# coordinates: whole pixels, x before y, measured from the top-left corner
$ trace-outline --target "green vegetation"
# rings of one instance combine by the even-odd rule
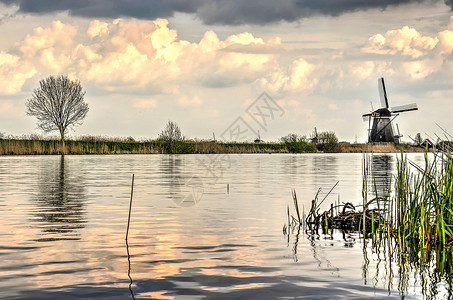
[[[171,154],[209,154],[240,153],[310,153],[323,152],[327,153],[356,152],[397,152],[401,150],[414,152],[423,150],[421,148],[404,145],[396,146],[392,144],[384,145],[350,144],[340,144],[334,132],[322,132],[317,136],[316,141],[296,134],[289,134],[279,139],[279,142],[221,142],[201,140],[189,140],[184,137],[179,126],[174,121],[169,121],[156,140],[135,141],[133,137],[119,138],[114,138],[94,136],[86,136],[75,139],[65,139],[65,144],[59,143],[57,138],[47,138],[37,135],[14,137],[0,133],[0,155],[41,155],[66,153],[67,154],[156,154],[160,153]]]
[[[172,121],[168,121],[165,128],[161,132],[159,135],[158,141],[162,143],[165,153],[173,154],[180,153],[193,153],[194,151],[193,145],[186,142],[184,136],[183,136],[179,127],[176,123]]]
[[[433,162],[429,162],[427,154],[425,158],[425,167],[421,167],[403,157],[398,163],[398,171],[395,184],[395,194],[387,204],[392,210],[387,207],[387,211],[392,211],[387,220],[391,234],[398,239],[398,243],[402,251],[415,247],[424,250],[436,249],[442,251],[449,250],[453,245],[453,157],[448,153],[435,154]],[[410,166],[416,169],[418,174],[410,171]]]
[[[437,284],[442,281],[448,284],[449,297],[453,296],[453,158],[450,152],[440,152],[435,154],[431,162],[426,152],[424,167],[419,166],[402,155],[398,162],[394,185],[394,192],[387,198],[376,198],[376,204],[380,212],[374,215],[378,225],[371,230],[374,248],[377,253],[385,252],[391,261],[397,262],[403,272],[409,266],[421,275],[423,293],[432,295],[437,293]]]
[[[328,131],[319,133],[317,138],[318,142],[316,146],[318,150],[327,153],[334,153],[341,152],[341,148],[335,133],[332,131]]]
[[[186,154],[213,154],[236,153],[311,153],[319,151],[315,145],[307,142],[291,143],[239,143],[231,142],[227,143],[195,140],[187,140],[175,142],[170,146],[162,140],[156,140],[136,141],[131,138],[121,138],[93,137],[81,137],[77,139],[67,139],[65,145],[65,154],[156,154],[163,153]],[[0,140],[0,155],[38,155],[61,154],[63,150],[61,142],[58,138],[45,138],[36,136],[20,137],[3,136]],[[397,148],[392,145],[384,146],[371,146],[364,144],[350,144],[346,145],[340,144],[340,148],[339,153],[344,152],[398,152],[400,148]],[[417,147],[406,147],[407,151],[422,151],[422,149]]]
[[[285,145],[285,146],[288,151],[288,152],[295,153],[302,153],[317,152],[315,145],[308,142],[305,136],[299,136],[296,134],[288,134],[288,135],[281,138],[280,137],[280,142]]]
[[[286,148],[283,144],[273,143],[216,143],[209,141],[195,141],[189,140],[172,142],[170,148],[168,142],[161,140],[135,141],[130,138],[83,137],[76,140],[67,139],[65,145],[65,154],[157,154],[162,153],[185,154],[189,153],[194,154],[237,153],[283,153],[287,152]],[[41,137],[32,136],[19,138],[7,137],[0,140],[0,155],[49,155],[62,153],[62,146],[60,140],[56,139],[45,139]]]

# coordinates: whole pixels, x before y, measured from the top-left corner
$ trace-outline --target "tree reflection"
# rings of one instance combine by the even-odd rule
[[[163,184],[168,190],[167,194],[169,198],[173,199],[178,199],[181,195],[181,187],[183,183],[182,168],[182,160],[180,156],[174,155],[166,155],[162,157],[160,163],[160,167],[163,180]]]
[[[84,205],[86,198],[82,180],[80,176],[73,176],[70,166],[65,165],[65,157],[63,154],[59,160],[52,161],[43,168],[39,183],[39,188],[36,201],[37,207],[36,213],[37,219],[41,224],[44,235],[40,240],[53,240],[80,239],[79,235],[76,230],[84,227]]]
[[[192,206],[199,202],[203,194],[203,183],[199,177],[190,173],[189,171],[185,170],[185,166],[180,155],[169,155],[163,157],[160,164],[162,177],[164,180],[163,185],[168,189],[167,194],[169,198],[173,200],[173,202],[179,206],[185,207]]]

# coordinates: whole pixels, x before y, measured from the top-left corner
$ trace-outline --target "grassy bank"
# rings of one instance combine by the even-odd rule
[[[67,140],[65,143],[65,154],[147,154],[170,153],[190,154],[239,153],[284,153],[288,151],[284,145],[276,143],[217,143],[206,141],[187,141],[170,143],[157,140],[141,142],[122,140],[111,140],[90,139],[86,140]],[[63,149],[59,140],[27,139],[0,139],[0,155],[50,155],[63,153]]]
[[[420,148],[406,145],[381,145],[353,144],[338,144],[337,147],[327,149],[321,145],[302,142],[296,144],[286,143],[226,143],[206,141],[191,141],[169,142],[158,140],[144,141],[140,142],[127,139],[115,139],[93,138],[89,137],[76,140],[66,140],[65,154],[148,154],[169,153],[192,154],[212,154],[235,153],[305,153],[327,152],[346,153],[379,152],[389,153],[392,152],[415,152],[424,151]],[[29,138],[19,139],[9,138],[7,139],[0,139],[0,155],[46,155],[59,154],[63,152],[60,141],[56,139],[33,139]]]
[[[418,147],[408,144],[401,144],[397,145],[391,144],[381,144],[377,145],[361,144],[340,144],[341,150],[340,152],[345,153],[367,153],[371,152],[378,153],[399,153],[402,151],[406,153],[411,152],[424,152],[425,150],[424,148]]]

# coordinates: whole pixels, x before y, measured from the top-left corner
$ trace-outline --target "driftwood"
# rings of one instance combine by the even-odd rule
[[[365,215],[363,211],[357,211],[354,205],[350,202],[335,207],[332,205],[330,209],[319,214],[319,210],[315,211],[313,209],[313,205],[309,216],[306,220],[307,228],[317,231],[321,225],[324,232],[327,229],[340,229],[350,231],[363,231],[363,225],[365,222],[365,228],[366,232],[371,232],[373,227],[378,229],[379,223],[380,210],[376,209],[367,209],[368,206],[374,199],[365,205]],[[342,210],[335,216],[335,211],[340,209]],[[365,221],[363,221],[364,215],[365,217]]]

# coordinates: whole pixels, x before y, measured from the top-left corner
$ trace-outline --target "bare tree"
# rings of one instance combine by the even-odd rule
[[[168,153],[177,153],[179,152],[178,147],[185,139],[181,132],[180,128],[179,127],[176,122],[170,121],[168,121],[165,128],[163,129],[159,135],[158,139],[163,143],[164,150]]]
[[[51,76],[39,82],[40,87],[33,91],[32,98],[27,100],[26,105],[26,114],[37,118],[39,128],[46,132],[59,131],[63,149],[65,148],[65,134],[67,130],[77,125],[81,125],[89,110],[88,104],[84,100],[85,91],[83,91],[79,81],[72,81],[66,76],[61,75],[56,77]]]
[[[414,140],[417,144],[418,145],[422,145],[423,143],[423,138],[422,138],[420,133],[417,133]]]
[[[176,122],[170,121],[168,121],[164,130],[163,129],[159,135],[159,140],[174,141],[182,141],[184,140],[184,136],[183,136],[179,127]]]

